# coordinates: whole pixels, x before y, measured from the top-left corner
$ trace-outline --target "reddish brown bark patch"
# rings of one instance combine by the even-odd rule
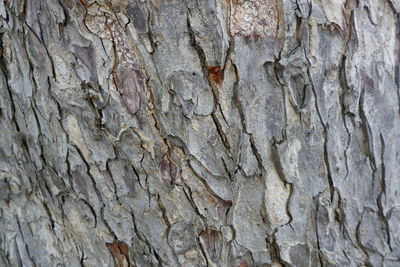
[[[120,267],[125,267],[130,266],[129,259],[129,247],[124,242],[116,241],[118,242],[110,243],[106,243],[107,248],[109,249],[114,259],[117,266]]]
[[[141,73],[128,68],[124,66],[117,69],[119,70],[113,76],[115,84],[122,97],[122,101],[127,109],[133,116],[137,113],[140,108],[141,104],[140,93],[138,92],[143,91],[142,86],[143,88],[143,79]]]
[[[213,229],[208,228],[200,233],[200,239],[201,243],[211,260],[218,266],[220,262],[222,250],[222,245],[223,247],[222,241],[223,241],[221,232]]]
[[[217,86],[221,86],[224,78],[223,69],[220,67],[222,66],[210,66],[212,67],[208,67],[209,79],[213,81]]]
[[[174,185],[180,177],[178,166],[167,156],[164,156],[160,163],[160,169],[164,180],[169,182],[169,184]]]

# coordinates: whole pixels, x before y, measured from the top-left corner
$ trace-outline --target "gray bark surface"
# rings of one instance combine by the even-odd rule
[[[3,0],[0,6],[0,266],[388,266],[400,266],[400,95],[399,90],[400,0],[56,0]]]

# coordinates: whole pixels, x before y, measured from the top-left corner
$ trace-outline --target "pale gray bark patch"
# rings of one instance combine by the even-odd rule
[[[86,0],[4,0],[0,4],[0,266],[364,266],[398,266],[400,262],[400,211],[399,207],[400,137],[400,13],[400,0],[339,0],[335,1],[279,0],[186,0],[100,1]]]

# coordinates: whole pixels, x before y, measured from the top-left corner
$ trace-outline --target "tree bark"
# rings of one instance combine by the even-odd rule
[[[392,0],[57,0],[0,0],[1,47],[0,92],[0,266],[365,266],[400,266],[400,103],[399,82],[400,0]]]

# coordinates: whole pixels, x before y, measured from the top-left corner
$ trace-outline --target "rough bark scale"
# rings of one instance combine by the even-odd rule
[[[400,169],[399,62],[400,0],[138,0],[0,0],[1,45],[0,100],[0,266],[266,266],[361,266],[400,266]]]

